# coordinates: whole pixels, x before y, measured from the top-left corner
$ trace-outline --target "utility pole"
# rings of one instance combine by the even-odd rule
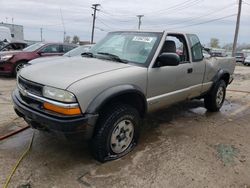
[[[96,11],[98,11],[100,10],[96,8],[100,6],[100,4],[92,4],[92,7],[91,7],[94,11],[93,15],[92,13],[93,17],[92,29],[91,40],[91,44],[93,44],[94,38],[95,23],[96,17]]]
[[[63,17],[61,7],[60,10],[61,18],[63,29],[63,42],[65,42],[66,36],[66,31],[64,22],[64,18]]]
[[[43,28],[40,28],[40,33],[41,41],[43,41]]]
[[[142,24],[141,19],[141,18],[145,16],[143,15],[137,15],[138,19],[138,30],[140,30],[141,26],[141,22]]]
[[[234,57],[236,52],[237,46],[238,35],[239,31],[240,21],[241,12],[242,4],[242,0],[239,0],[238,11],[236,26],[235,31],[233,46],[232,52],[232,56]]]

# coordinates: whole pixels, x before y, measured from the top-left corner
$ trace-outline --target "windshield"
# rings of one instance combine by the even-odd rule
[[[76,56],[80,56],[82,53],[87,52],[90,50],[91,46],[78,46],[80,47],[75,48],[72,50],[71,50],[63,55],[63,56],[70,57]]]
[[[93,55],[99,58],[105,58],[110,57],[111,60],[113,56],[114,57],[119,58],[121,61],[130,63],[142,64],[146,64],[149,58],[154,52],[160,40],[162,33],[139,32],[111,32],[102,40],[93,47],[90,51]]]
[[[236,56],[241,57],[245,56],[244,55],[243,53],[236,53]]]
[[[27,52],[31,52],[35,51],[46,44],[42,43],[36,43],[34,44],[29,46],[23,49],[23,51]]]

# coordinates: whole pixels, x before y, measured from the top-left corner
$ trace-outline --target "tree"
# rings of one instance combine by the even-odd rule
[[[70,43],[71,37],[70,36],[66,36],[64,43],[65,42],[66,43]]]
[[[80,38],[78,36],[74,35],[72,41],[73,44],[76,44],[80,42]]]
[[[233,46],[233,44],[231,43],[227,43],[229,44],[226,44],[222,47],[227,50],[232,50]]]
[[[211,38],[210,42],[210,46],[213,48],[220,48],[219,43],[219,39],[215,38]]]

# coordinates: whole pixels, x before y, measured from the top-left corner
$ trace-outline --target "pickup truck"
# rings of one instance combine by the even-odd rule
[[[236,62],[234,58],[203,58],[202,46],[196,34],[177,33],[165,31],[118,31],[108,33],[106,37],[95,45],[89,52],[84,53],[79,57],[74,57],[67,59],[62,59],[41,63],[21,69],[17,77],[17,87],[12,95],[15,111],[21,117],[32,127],[41,130],[50,131],[68,136],[79,135],[89,141],[91,151],[95,159],[102,162],[119,158],[131,151],[137,143],[142,120],[146,114],[178,102],[195,98],[204,99],[204,107],[213,112],[219,111],[223,104],[226,93],[226,87],[233,81],[233,74]]]

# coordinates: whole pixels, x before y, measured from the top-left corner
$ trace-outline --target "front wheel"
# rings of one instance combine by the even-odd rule
[[[97,128],[91,142],[91,148],[93,156],[99,161],[102,162],[119,158],[125,155],[133,149],[137,142],[139,136],[139,132],[140,118],[138,111],[134,108],[128,105],[122,104],[115,104],[104,110],[104,113],[100,115],[100,119],[99,119],[97,124]]]
[[[226,84],[224,80],[219,80],[214,86],[210,92],[204,99],[205,108],[210,111],[213,112],[219,111],[223,104],[226,94]]]

